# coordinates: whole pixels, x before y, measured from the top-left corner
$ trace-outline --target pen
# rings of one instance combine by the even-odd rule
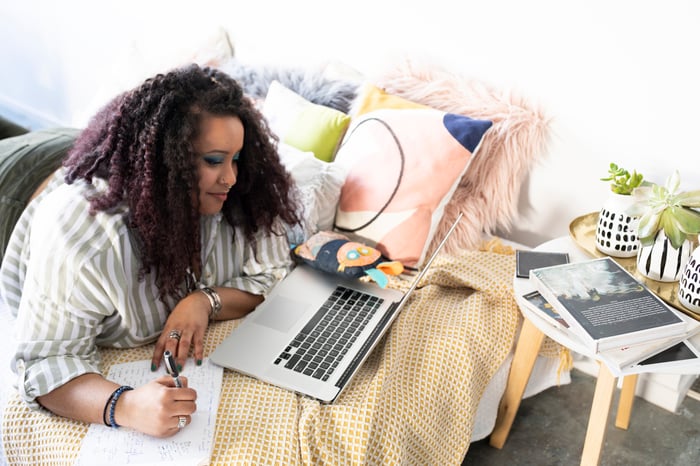
[[[172,376],[174,380],[176,387],[181,388],[182,386],[181,379],[180,381],[179,375],[173,354],[168,350],[164,351],[165,366],[168,374]]]

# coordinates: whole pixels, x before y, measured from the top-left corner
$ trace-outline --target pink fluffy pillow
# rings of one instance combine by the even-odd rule
[[[518,198],[521,186],[540,155],[545,153],[549,135],[549,121],[539,109],[533,107],[523,98],[494,89],[481,82],[431,66],[423,66],[407,61],[375,79],[374,84],[391,94],[444,111],[492,121],[494,125],[485,135],[477,156],[472,161],[470,167],[461,179],[452,197],[445,207],[443,215],[428,251],[432,252],[461,211],[464,217],[444,248],[443,252],[454,252],[459,249],[477,249],[482,242],[485,234],[491,234],[497,230],[508,231],[517,215]]]

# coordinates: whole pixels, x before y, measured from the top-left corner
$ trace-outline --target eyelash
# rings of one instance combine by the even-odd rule
[[[210,165],[218,165],[222,163],[223,161],[223,157],[206,157],[205,155],[204,160],[205,162]]]
[[[222,163],[223,163],[224,157],[212,156],[204,156],[204,160],[207,164],[212,165],[218,165]],[[232,161],[237,162],[240,158],[240,152],[237,152],[233,157]]]

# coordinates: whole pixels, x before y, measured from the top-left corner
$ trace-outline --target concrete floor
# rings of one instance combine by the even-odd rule
[[[577,370],[572,370],[572,384],[549,389],[522,402],[508,439],[502,450],[490,447],[487,439],[472,443],[462,466],[555,465],[579,465],[595,383],[595,378]],[[600,466],[700,466],[700,401],[687,396],[675,414],[637,397],[634,402],[629,429],[625,431],[614,427],[614,419],[619,393],[617,388],[612,406],[600,462]],[[694,389],[698,388],[700,382],[696,382]]]

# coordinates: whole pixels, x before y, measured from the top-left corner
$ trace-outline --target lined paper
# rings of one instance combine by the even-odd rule
[[[132,465],[161,463],[183,465],[204,465],[209,464],[212,453],[223,372],[223,368],[205,359],[201,366],[197,366],[189,359],[181,375],[188,377],[188,386],[197,390],[197,409],[192,416],[192,422],[175,435],[166,439],[155,438],[127,428],[114,429],[100,424],[91,424],[83,441],[76,465]],[[121,384],[137,387],[148,383],[157,376],[150,369],[151,360],[144,360],[128,363],[118,364],[111,367],[107,378]]]

